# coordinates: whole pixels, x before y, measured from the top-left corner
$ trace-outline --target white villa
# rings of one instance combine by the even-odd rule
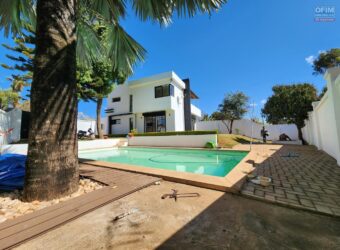
[[[139,132],[154,132],[177,131],[185,131],[194,130],[196,121],[202,116],[202,111],[191,103],[191,99],[198,99],[197,95],[190,89],[190,83],[189,79],[182,79],[173,72],[168,72],[128,82],[127,84],[117,85],[113,92],[109,95],[104,124],[107,124],[104,132],[108,134],[126,134],[135,129]]]

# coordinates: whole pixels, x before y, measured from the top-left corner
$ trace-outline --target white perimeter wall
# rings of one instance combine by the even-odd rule
[[[252,120],[243,119],[234,121],[233,128],[233,134],[244,135],[250,137],[253,133],[253,136],[253,138],[262,139],[261,132],[263,125],[250,121]],[[292,140],[298,140],[298,132],[297,127],[293,124],[286,124],[278,125],[266,124],[265,127],[269,134],[267,138],[269,140],[279,140],[280,134],[284,133],[288,135]],[[229,133],[228,129],[226,125],[230,126],[230,121],[199,121],[196,125],[196,130],[218,130],[219,133],[223,133],[227,134]],[[253,132],[252,134],[252,130],[253,128]]]
[[[313,111],[309,113],[309,118],[305,122],[306,125],[303,129],[303,134],[308,143],[314,145],[319,149],[324,151],[335,158],[340,166],[340,67],[329,69],[325,75],[325,78],[327,82],[327,92],[319,102],[313,102]]]
[[[7,131],[12,128],[13,128],[13,130],[9,135],[4,137],[2,134],[0,137],[0,145],[16,142],[20,140],[21,124],[22,111],[18,109],[14,109],[8,112],[7,112],[0,110],[0,131]]]
[[[144,146],[165,147],[201,147],[199,148],[205,147],[206,142],[213,142],[217,146],[217,134],[212,134],[210,135],[185,135],[163,136],[136,136],[128,139],[128,146]]]
[[[104,139],[100,140],[82,141],[78,141],[78,150],[86,150],[93,149],[106,148],[115,147],[119,146],[122,142],[126,142],[126,139],[118,138],[120,139]],[[10,153],[21,154],[26,155],[27,153],[28,145],[26,144],[12,144],[10,145],[5,145],[0,148],[0,150],[1,154]]]
[[[77,130],[88,131],[89,128],[91,128],[94,133],[97,134],[96,121],[94,120],[82,120],[78,119],[77,122]]]

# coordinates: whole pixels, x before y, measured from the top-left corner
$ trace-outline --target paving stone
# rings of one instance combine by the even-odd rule
[[[314,147],[304,146],[284,146],[280,149],[276,149],[274,153],[269,146],[256,145],[254,148],[258,147],[258,152],[264,162],[258,162],[256,172],[261,175],[271,176],[273,180],[273,185],[268,188],[264,188],[255,186],[253,196],[267,200],[276,200],[277,203],[288,205],[295,207],[302,207],[311,210],[317,210],[321,212],[340,216],[340,169],[333,158],[321,151],[316,150]],[[294,158],[280,157],[289,152],[295,152],[299,154],[299,158]],[[252,190],[246,183],[243,188],[243,191]]]
[[[324,212],[324,213],[333,214],[332,210],[328,207],[323,205],[318,205],[318,204],[314,207],[316,207],[317,211]]]
[[[264,198],[267,200],[273,201],[277,201],[276,200],[275,196],[274,196],[270,194],[268,194],[266,193]]]
[[[311,200],[304,199],[300,199],[300,203],[304,206],[310,207],[314,207],[314,205]]]

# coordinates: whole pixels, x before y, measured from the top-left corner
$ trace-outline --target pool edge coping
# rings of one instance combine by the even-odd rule
[[[153,176],[162,178],[163,180],[181,183],[215,190],[234,193],[239,193],[246,178],[247,174],[254,170],[254,163],[256,160],[256,151],[250,150],[246,156],[225,176],[223,177],[212,176],[185,172],[178,172],[170,170],[139,166],[121,163],[117,163],[93,160],[89,159],[79,158],[79,163],[102,167],[110,168]],[[221,149],[215,151],[229,151],[229,149]],[[245,150],[230,149],[233,151],[240,151],[245,152]],[[180,149],[194,149],[195,148],[186,148],[181,147]]]

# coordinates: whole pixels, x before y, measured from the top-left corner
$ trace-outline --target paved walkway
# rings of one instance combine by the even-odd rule
[[[324,152],[316,150],[316,148],[311,146],[295,146],[263,145],[254,145],[253,149],[257,151],[258,158],[255,163],[256,169],[254,173],[272,178],[273,184],[265,188],[247,181],[244,185],[241,193],[246,196],[268,201],[318,212],[335,216],[340,216],[340,168],[334,159]],[[245,146],[239,146],[240,149]]]

